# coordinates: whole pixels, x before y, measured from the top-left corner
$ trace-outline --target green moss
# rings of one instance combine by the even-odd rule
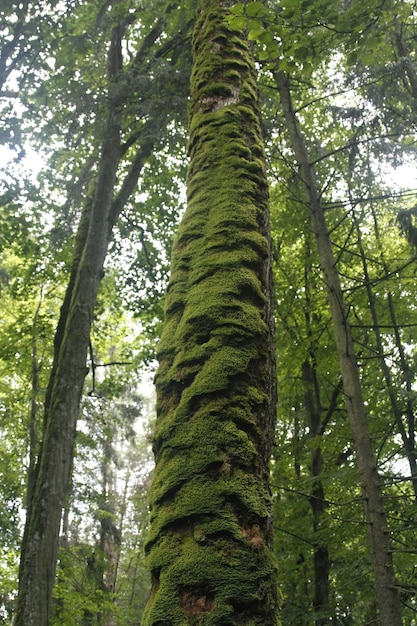
[[[232,553],[229,548],[231,541],[211,540],[217,549],[213,552],[205,541],[196,542],[191,536],[183,541],[178,557],[173,564],[171,577],[161,574],[159,585],[153,604],[150,608],[150,620],[155,624],[170,624],[174,625],[193,624],[209,625],[222,624],[274,624],[270,621],[262,621],[260,607],[270,605],[271,599],[268,592],[268,580],[274,572],[273,564],[265,562],[254,550],[252,563],[247,560],[245,547],[240,549],[237,541]],[[242,581],[237,581],[233,574],[237,566],[242,567]],[[178,585],[180,589],[178,606],[168,600],[178,593]],[[170,553],[179,546],[170,544],[167,540],[166,551]],[[231,597],[243,597],[240,603],[232,602]],[[202,603],[202,598],[210,598],[210,603]],[[212,572],[209,579],[206,571]],[[173,579],[179,583],[173,585]],[[192,601],[185,602],[185,598]]]
[[[143,626],[277,624],[277,593],[276,566],[270,547],[270,497],[268,485],[266,441],[272,431],[274,401],[271,369],[271,326],[268,318],[269,282],[268,198],[253,64],[244,39],[226,28],[224,3],[209,0],[200,4],[194,39],[195,61],[191,87],[188,189],[188,205],[173,248],[171,276],[166,296],[165,325],[158,352],[159,365],[156,377],[158,418],[155,430],[154,448],[157,462],[150,494],[151,528],[146,549],[154,583]]]

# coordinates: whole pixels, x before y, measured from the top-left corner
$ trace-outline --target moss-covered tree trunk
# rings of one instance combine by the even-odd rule
[[[188,206],[174,245],[171,276],[166,297],[165,326],[159,349],[159,367],[156,378],[158,415],[154,443],[156,466],[151,492],[151,529],[147,544],[147,560],[152,573],[152,590],[143,621],[143,625],[254,625],[271,626],[278,623],[277,576],[272,548],[271,500],[269,486],[269,460],[273,438],[275,411],[275,386],[273,326],[271,312],[271,285],[268,198],[254,67],[246,40],[227,27],[228,3],[223,0],[201,0],[198,4],[194,38],[194,62],[191,83],[190,124],[190,163],[188,179]]]

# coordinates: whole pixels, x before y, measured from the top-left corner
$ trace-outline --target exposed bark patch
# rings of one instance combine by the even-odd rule
[[[230,475],[232,468],[231,463],[225,460],[221,465],[219,469],[220,474],[226,476]]]
[[[180,600],[180,604],[183,609],[188,617],[210,612],[213,608],[214,602],[214,597],[206,594],[197,594],[187,591],[182,594]]]
[[[265,546],[265,542],[260,529],[258,525],[246,528],[242,526],[241,531],[246,540],[254,550],[262,550]]]
[[[226,106],[239,103],[239,90],[232,85],[228,85],[228,90],[230,90],[230,94],[224,96],[216,95],[212,96],[204,97],[200,99],[200,103],[205,106],[209,105],[212,112],[215,112]]]

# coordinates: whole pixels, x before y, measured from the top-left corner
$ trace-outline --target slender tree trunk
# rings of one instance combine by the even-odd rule
[[[199,0],[194,35],[194,62],[191,83],[190,122],[190,163],[188,177],[188,206],[174,245],[171,276],[166,298],[165,325],[159,349],[159,367],[156,378],[158,414],[154,442],[156,465],[151,491],[151,528],[146,547],[148,565],[152,573],[152,589],[143,620],[143,626],[201,624],[217,626],[228,625],[274,625],[278,623],[277,574],[272,548],[271,499],[269,485],[269,461],[275,424],[275,382],[273,329],[271,310],[271,282],[268,195],[253,62],[245,38],[229,29],[226,18],[233,0]]]
[[[355,217],[354,218],[358,241],[358,246],[361,256],[369,307],[371,315],[377,355],[385,382],[390,403],[397,430],[401,437],[410,468],[410,479],[414,492],[415,497],[417,500],[417,468],[415,442],[414,411],[413,404],[409,397],[412,392],[410,376],[405,373],[410,371],[407,365],[396,316],[393,298],[391,293],[387,293],[388,309],[392,321],[395,339],[395,343],[400,355],[400,367],[408,396],[406,401],[405,410],[402,411],[397,398],[397,392],[392,381],[391,372],[385,357],[376,304],[376,297],[373,291],[365,251],[363,247],[361,234],[359,225]],[[387,277],[389,272],[385,262],[383,252],[381,248],[384,273]],[[407,417],[408,433],[403,421],[403,414]],[[376,235],[379,243],[378,229]]]
[[[404,413],[407,425],[407,429],[403,438],[404,449],[405,449],[410,467],[411,477],[414,493],[417,499],[417,462],[416,439],[416,424],[415,405],[412,398],[413,388],[413,380],[411,368],[408,363],[404,344],[401,335],[400,327],[397,320],[396,309],[393,294],[388,292],[387,297],[389,314],[394,329],[395,343],[400,357],[399,362],[404,386],[407,394]],[[389,269],[385,260],[385,256],[377,219],[372,205],[372,214],[374,225],[376,238],[383,262],[384,274],[387,278],[389,274]],[[400,428],[399,433],[402,434]]]
[[[300,169],[300,176],[305,186],[311,217],[312,229],[316,238],[321,266],[326,284],[333,323],[347,410],[355,447],[357,464],[362,488],[366,519],[368,527],[381,626],[401,626],[401,610],[393,567],[391,546],[380,485],[369,429],[351,331],[347,316],[346,308],[322,206],[320,200],[314,170],[310,164],[307,151],[295,113],[293,108],[287,75],[280,71],[275,74],[290,140]]]
[[[313,604],[315,626],[325,626],[329,623],[330,615],[329,600],[330,582],[329,577],[331,565],[325,530],[326,526],[326,510],[327,506],[322,478],[323,464],[323,457],[321,449],[321,440],[329,420],[337,403],[337,388],[333,395],[332,402],[326,415],[323,410],[319,382],[317,375],[317,366],[316,345],[314,329],[315,316],[312,312],[312,290],[316,289],[307,262],[304,269],[304,317],[306,324],[305,344],[308,349],[308,356],[302,365],[302,378],[304,389],[304,407],[307,420],[309,437],[314,444],[311,453],[310,471],[312,480],[310,503],[313,521],[313,566],[314,574],[313,583],[314,587]],[[312,252],[311,246],[312,240],[311,231],[308,227],[305,237],[305,251],[306,259],[310,259]]]
[[[65,303],[68,307],[61,317],[55,348],[55,358],[44,417],[44,436],[38,462],[35,485],[31,494],[21,558],[19,589],[15,626],[48,626],[52,590],[55,574],[62,509],[69,482],[78,413],[86,370],[86,359],[93,313],[100,283],[109,239],[109,215],[111,210],[116,171],[120,156],[120,114],[115,106],[111,104],[95,194],[93,200],[84,246],[68,289],[69,293]],[[121,66],[120,33],[114,29],[108,59],[109,84],[114,85]]]
[[[29,495],[33,490],[33,486],[35,479],[35,469],[38,450],[39,434],[38,432],[39,420],[38,414],[39,410],[38,402],[39,386],[39,372],[40,366],[38,358],[37,325],[40,312],[43,300],[43,292],[41,291],[38,304],[33,318],[32,329],[32,343],[31,366],[31,401],[29,421],[29,458],[26,501],[26,505],[28,505],[29,499]]]
[[[113,433],[108,433],[106,440],[103,443],[102,480],[102,508],[108,513],[101,518],[100,539],[100,548],[101,554],[106,558],[102,561],[101,582],[101,588],[108,597],[109,601],[114,599],[116,583],[116,569],[120,551],[121,541],[121,531],[115,524],[115,514],[116,508],[114,504],[115,490],[113,471],[113,457],[114,453],[113,444]],[[100,621],[104,626],[115,626],[114,611],[110,607],[110,602],[109,607],[103,615]]]
[[[329,575],[331,567],[328,548],[323,531],[325,527],[325,514],[327,506],[323,484],[321,478],[323,466],[323,458],[320,445],[316,445],[311,452],[311,474],[313,481],[310,502],[313,519],[313,536],[314,546],[313,557],[314,579],[314,590],[313,605],[315,616],[315,626],[326,626],[329,622]],[[306,412],[309,428],[309,437],[314,441],[319,441],[321,436],[321,418],[322,410],[316,374],[313,365],[308,361],[304,361],[302,369]]]

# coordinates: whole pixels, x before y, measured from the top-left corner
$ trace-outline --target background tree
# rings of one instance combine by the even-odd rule
[[[347,309],[342,290],[321,201],[314,170],[310,164],[310,160],[294,110],[290,93],[288,77],[279,70],[276,79],[290,139],[300,170],[300,174],[307,191],[307,203],[310,210],[312,229],[317,242],[318,253],[326,287],[335,335],[335,342],[340,364],[340,369],[349,420],[352,433],[363,496],[366,520],[368,525],[381,624],[385,625],[402,624],[400,606],[393,567],[391,543],[389,539],[385,508],[382,498],[382,493],[371,441],[370,431],[355,352],[351,328],[347,316]]]

